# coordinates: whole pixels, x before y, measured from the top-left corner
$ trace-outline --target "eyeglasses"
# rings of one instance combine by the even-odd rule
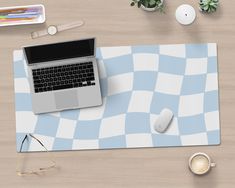
[[[22,171],[22,166],[23,166],[18,159],[17,171],[16,169],[17,175],[21,176],[30,175],[38,175],[42,173],[51,169],[56,168],[56,164],[54,160],[52,155],[51,154],[40,140],[31,134],[26,134],[23,140],[22,141],[20,148],[20,151],[18,152],[22,153],[22,149],[25,142],[28,138],[29,137],[30,137],[38,142],[45,150],[50,156],[50,159],[51,165],[50,165],[46,167],[39,168],[38,170],[26,171]]]

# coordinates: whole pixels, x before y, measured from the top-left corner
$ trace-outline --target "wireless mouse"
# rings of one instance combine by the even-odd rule
[[[156,131],[160,133],[164,133],[167,129],[171,123],[172,120],[174,115],[173,116],[173,112],[169,109],[166,108],[162,110],[154,125],[155,132]]]

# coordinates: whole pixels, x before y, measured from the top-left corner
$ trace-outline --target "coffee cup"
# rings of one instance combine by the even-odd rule
[[[203,175],[207,173],[211,170],[211,168],[216,166],[216,164],[215,163],[211,161],[211,159],[207,154],[203,153],[196,153],[192,155],[189,160],[189,167],[192,173],[193,173],[197,175]]]

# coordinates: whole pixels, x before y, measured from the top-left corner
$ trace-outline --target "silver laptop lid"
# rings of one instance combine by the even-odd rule
[[[94,57],[95,55],[95,38],[89,38],[91,39],[76,40],[63,42],[47,44],[42,45],[30,46],[23,47],[23,49],[26,59],[27,64],[30,65],[34,65],[40,63],[50,62],[62,60],[78,58],[82,58],[87,57],[85,58]]]

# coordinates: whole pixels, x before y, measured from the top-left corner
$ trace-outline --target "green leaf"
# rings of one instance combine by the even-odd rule
[[[140,6],[142,5],[148,8],[151,8],[158,7],[159,11],[162,12],[163,12],[164,7],[162,1],[160,0],[131,0],[133,1],[129,4],[132,6],[137,5],[138,8],[142,7]]]
[[[199,5],[201,9],[202,10],[209,13],[214,12],[215,12],[218,7],[219,4],[219,0],[200,0]]]
[[[135,4],[135,2],[131,2],[131,4],[129,5],[134,6]]]

